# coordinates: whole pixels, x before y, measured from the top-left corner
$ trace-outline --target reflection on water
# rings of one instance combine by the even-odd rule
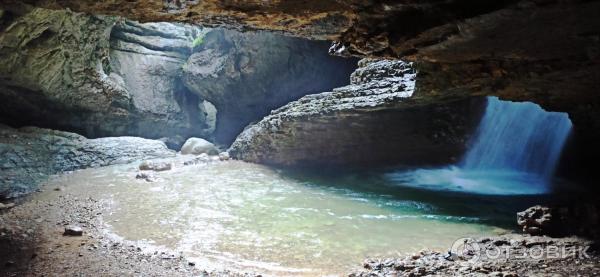
[[[158,181],[150,183],[135,179],[136,165],[114,166],[105,168],[84,170],[56,178],[50,183],[67,186],[70,193],[109,199],[113,203],[110,214],[104,217],[112,232],[128,240],[146,240],[153,244],[166,246],[204,262],[210,262],[218,268],[250,268],[258,271],[279,274],[301,274],[316,275],[328,273],[345,273],[357,266],[367,257],[382,256],[394,256],[400,253],[415,252],[425,248],[446,250],[455,239],[467,236],[489,235],[502,230],[495,225],[514,220],[511,209],[502,210],[500,202],[510,206],[505,200],[427,192],[387,184],[385,178],[350,175],[334,177],[319,177],[281,172],[264,166],[234,161],[187,166],[176,166],[173,170],[157,173]]]

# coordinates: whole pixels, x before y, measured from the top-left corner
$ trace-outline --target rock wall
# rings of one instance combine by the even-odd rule
[[[272,110],[305,95],[329,90],[349,83],[349,76],[356,67],[357,59],[342,59],[327,55],[328,46],[326,42],[317,42],[282,36],[266,32],[251,32],[243,33],[227,30],[218,29],[208,32],[203,38],[203,42],[183,67],[183,77],[185,85],[192,91],[215,105],[218,111],[217,116],[216,137],[219,142],[229,144],[250,122],[259,120]]]
[[[151,24],[153,23],[141,24],[126,20],[121,20],[112,28],[110,43],[110,76],[116,80],[129,94],[131,98],[131,105],[141,116],[132,119],[130,124],[126,126],[120,126],[119,134],[132,133],[132,130],[139,130],[133,134],[146,137],[180,136],[185,138],[195,136],[211,137],[215,127],[208,119],[214,111],[208,111],[201,103],[201,98],[187,90],[181,80],[183,66],[192,53],[193,45],[193,40],[203,32],[200,28],[187,25],[165,23]]]
[[[35,189],[38,183],[52,174],[84,168],[105,166],[115,164],[132,162],[144,159],[161,158],[174,156],[175,152],[168,149],[163,142],[133,137],[112,137],[93,139],[88,139],[77,134],[33,127],[25,127],[16,129],[0,124],[0,198],[12,197],[26,193]]]
[[[273,109],[307,94],[326,90],[348,83],[348,76],[355,67],[356,60],[328,56],[326,42],[306,41],[265,32],[240,33],[235,31],[201,28],[190,25],[165,23],[140,23],[116,17],[94,16],[63,10],[56,11],[22,6],[21,9],[13,7],[2,12],[0,35],[0,69],[0,121],[15,126],[32,125],[77,132],[92,137],[127,135],[155,138],[166,137],[172,147],[179,147],[185,138],[194,136],[212,139],[216,136],[220,143],[229,144],[249,122],[258,120]]]
[[[248,128],[238,137],[228,151],[233,157],[247,161],[286,166],[333,167],[389,165],[393,164],[416,165],[431,165],[455,162],[462,155],[467,139],[477,124],[486,99],[461,94],[440,96],[428,91],[415,91],[416,71],[410,63],[386,60],[361,60],[359,68],[352,74],[351,85],[335,89],[331,92],[327,92],[305,96],[274,111],[258,123]]]
[[[212,129],[205,122],[205,112],[198,104],[200,100],[197,96],[188,92],[179,80],[182,66],[190,55],[195,32],[199,32],[198,28],[176,24],[140,24],[111,17],[99,17],[65,11],[31,9],[19,14],[8,11],[3,13],[4,23],[0,38],[0,90],[1,105],[0,121],[16,126],[33,125],[73,131],[92,137],[123,135],[131,135],[155,138],[177,134],[185,136],[210,136]]]
[[[594,175],[593,161],[600,153],[600,148],[596,142],[600,139],[600,115],[597,111],[600,106],[599,82],[595,82],[600,76],[600,1],[519,0],[489,1],[454,0],[445,1],[427,0],[394,1],[354,0],[345,1],[327,0],[289,1],[173,1],[167,0],[102,2],[89,0],[76,1],[60,0],[51,1],[41,0],[3,0],[4,6],[18,5],[22,2],[58,9],[70,8],[75,10],[101,14],[116,14],[144,21],[169,21],[192,22],[242,29],[259,29],[279,31],[306,38],[335,40],[330,52],[337,55],[346,55],[397,58],[416,62],[422,74],[440,75],[437,81],[430,79],[432,86],[423,88],[434,90],[442,94],[451,93],[455,90],[466,90],[475,95],[494,95],[506,100],[533,101],[552,111],[568,112],[573,121],[580,159],[576,168],[588,167],[590,175]]]

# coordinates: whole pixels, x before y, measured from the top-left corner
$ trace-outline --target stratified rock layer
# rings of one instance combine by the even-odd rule
[[[4,125],[0,125],[0,197],[10,197],[29,192],[36,188],[37,184],[51,174],[85,168],[105,166],[113,164],[127,163],[143,159],[162,158],[174,156],[175,152],[168,149],[163,142],[133,137],[110,137],[95,139],[88,139],[77,134],[33,127],[24,127],[17,130]]]
[[[332,166],[394,164],[435,164],[453,162],[463,152],[466,141],[481,112],[484,99],[467,97],[461,94],[449,99],[415,90],[416,71],[409,62],[384,60],[363,60],[351,78],[351,85],[335,89],[331,92],[308,95],[273,112],[258,123],[249,127],[238,137],[229,150],[233,157],[247,161],[286,166]]]

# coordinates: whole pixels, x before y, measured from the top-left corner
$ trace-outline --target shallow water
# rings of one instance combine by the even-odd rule
[[[234,268],[277,274],[319,275],[326,274],[344,274],[360,265],[366,257],[391,256],[419,251],[424,248],[447,250],[455,240],[463,237],[490,235],[505,231],[497,226],[514,221],[513,205],[505,199],[499,199],[457,194],[439,194],[407,188],[399,188],[379,176],[350,174],[331,176],[321,176],[282,172],[268,167],[236,161],[229,161],[187,166],[175,166],[173,170],[156,173],[158,180],[152,183],[135,179],[137,164],[83,170],[54,178],[49,182],[51,186],[65,186],[69,193],[111,200],[111,213],[103,216],[109,231],[127,240],[143,240],[153,245],[168,247],[215,269]]]

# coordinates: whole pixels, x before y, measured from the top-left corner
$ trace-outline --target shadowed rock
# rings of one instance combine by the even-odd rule
[[[308,95],[273,112],[258,123],[249,127],[238,137],[229,150],[232,157],[247,161],[286,166],[369,166],[399,164],[435,164],[452,162],[462,153],[467,139],[483,108],[484,99],[468,97],[460,94],[444,97],[425,91],[415,91],[416,71],[410,63],[386,60],[361,60],[359,68],[351,75],[351,85],[335,89],[331,92]]]

